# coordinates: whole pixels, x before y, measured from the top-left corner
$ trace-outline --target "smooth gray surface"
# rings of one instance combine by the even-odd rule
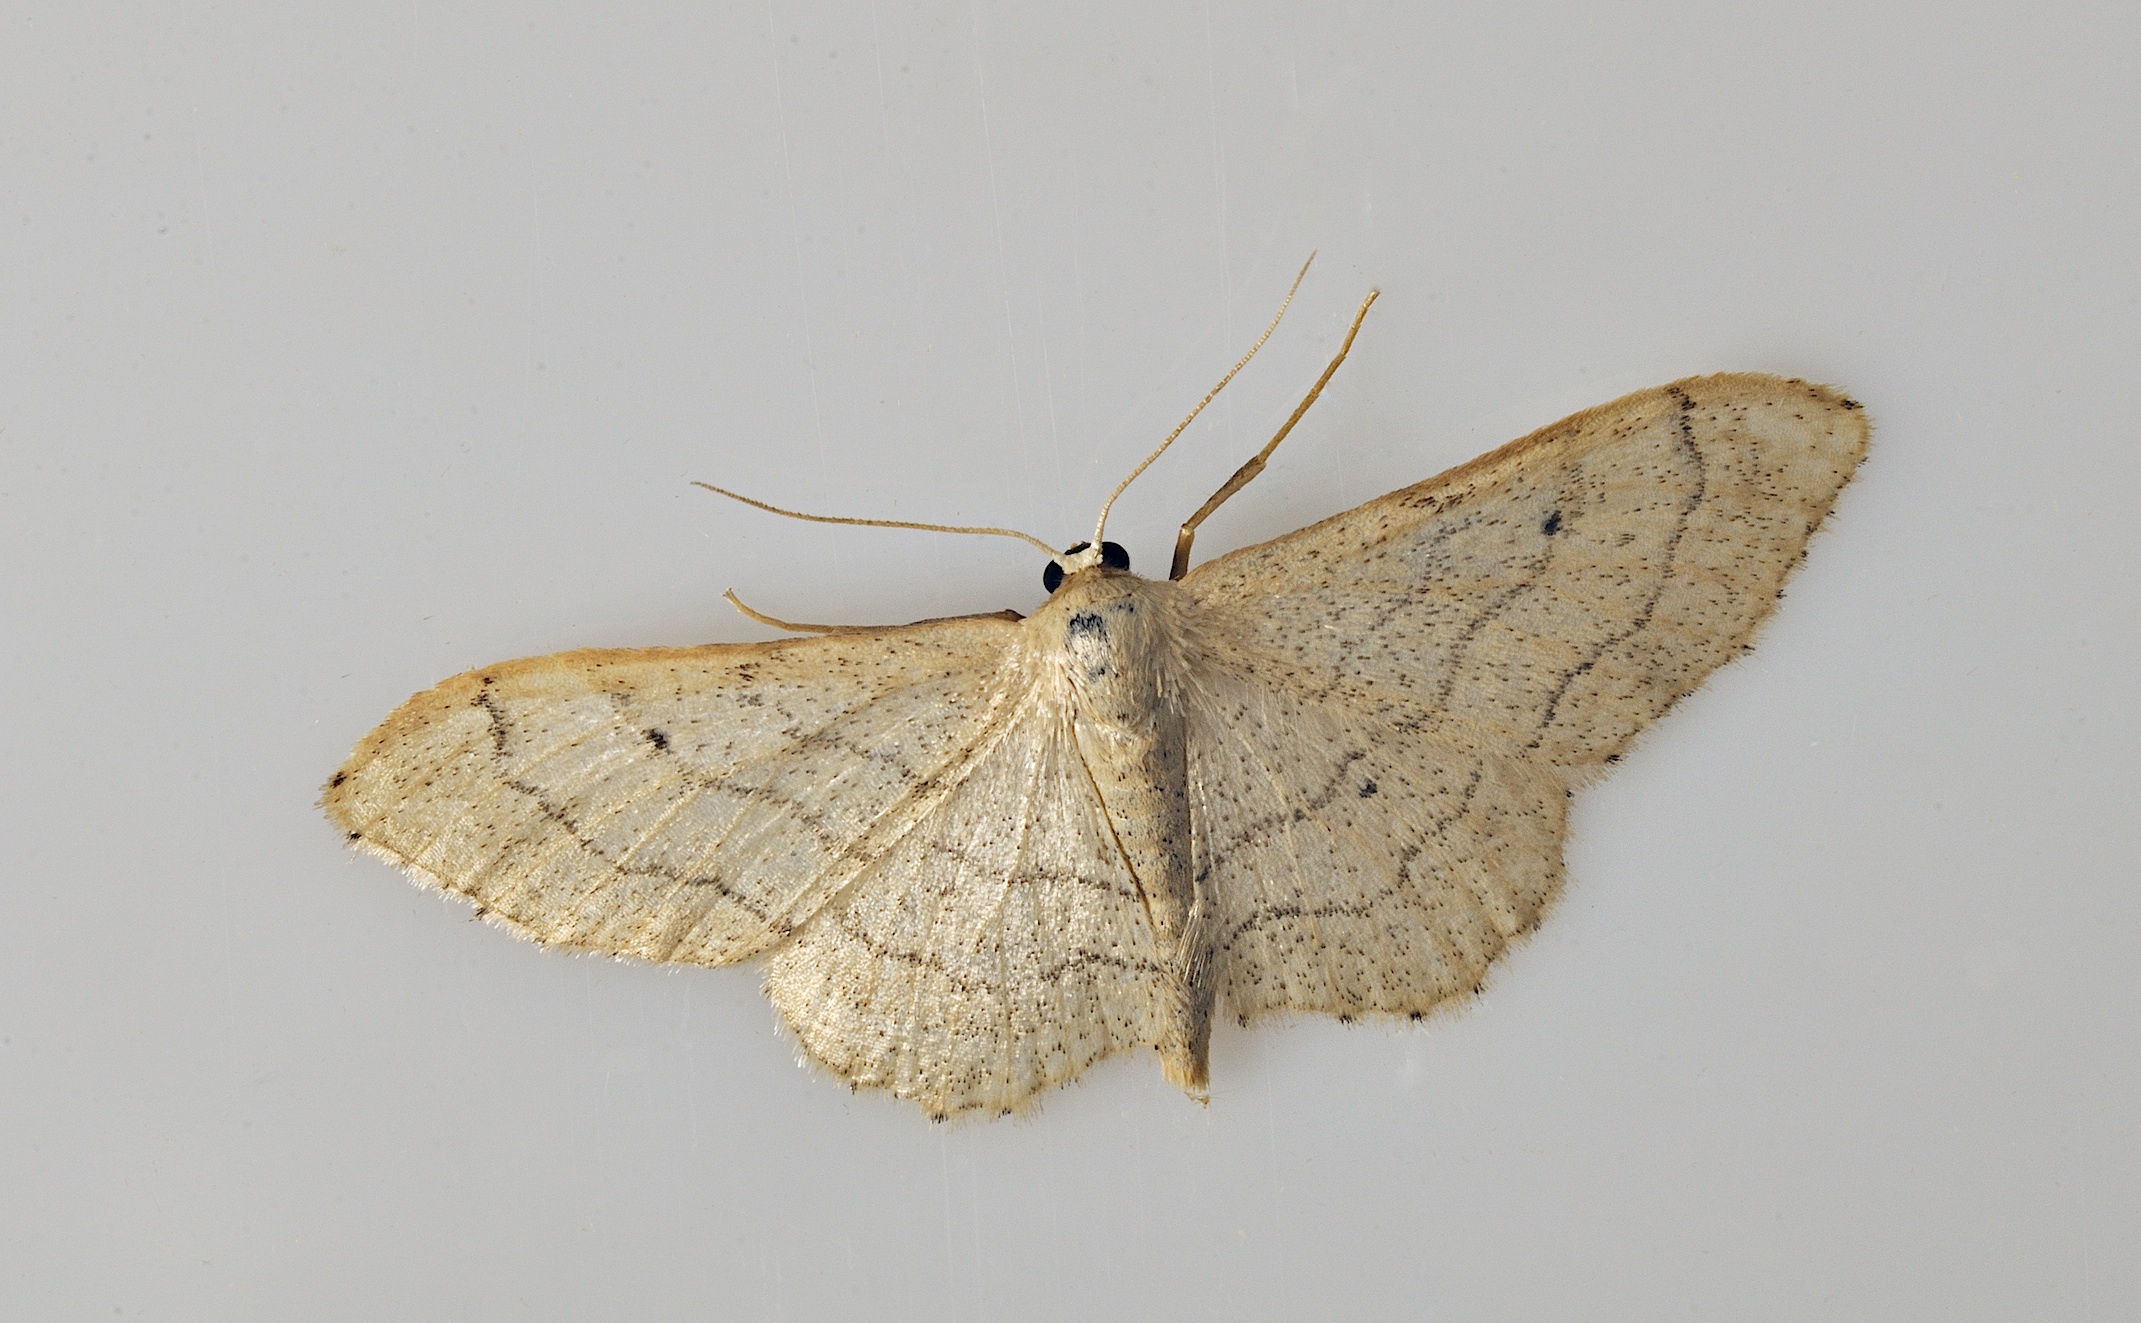
[[[2110,1318],[2141,1313],[2141,1069],[2136,670],[2141,26],[2129,5],[1886,6],[922,5],[567,7],[15,5],[0,23],[0,678],[8,729],[0,768],[0,1312],[11,1318],[1285,1318],[1289,1317]],[[787,617],[880,622],[1038,602],[1038,559],[1012,542],[796,526],[692,490],[699,477],[814,510],[1016,525],[1065,543],[1083,535],[1103,494],[1248,343],[1311,248],[1323,256],[1265,355],[1122,503],[1114,529],[1148,572],[1163,565],[1174,525],[1282,419],[1371,283],[1385,292],[1350,366],[1262,479],[1205,529],[1205,554],[1273,535],[1464,459],[1580,407],[1698,370],[1773,370],[1841,383],[1872,407],[1876,450],[1757,652],[1683,706],[1577,808],[1568,898],[1469,1013],[1410,1029],[1313,1023],[1218,1035],[1211,1107],[1186,1103],[1143,1057],[1107,1063],[1027,1122],[945,1128],[797,1069],[749,970],[667,970],[541,954],[343,850],[312,801],[350,745],[409,692],[473,664],[569,647],[766,637],[719,602],[724,587]]]

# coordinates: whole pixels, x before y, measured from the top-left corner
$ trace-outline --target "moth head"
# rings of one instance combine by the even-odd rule
[[[1126,571],[1130,568],[1129,554],[1122,546],[1111,541],[1103,541],[1096,550],[1089,542],[1080,541],[1051,560],[1044,570],[1043,576],[1044,588],[1052,594],[1059,588],[1067,575],[1097,565],[1111,570]]]

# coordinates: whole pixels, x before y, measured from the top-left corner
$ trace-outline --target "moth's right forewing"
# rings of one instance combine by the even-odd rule
[[[566,653],[471,671],[412,699],[363,741],[329,786],[322,804],[350,838],[430,884],[468,897],[500,921],[537,941],[659,960],[722,964],[777,943],[870,861],[872,851],[935,808],[945,770],[967,754],[1004,703],[1004,656],[1017,626],[990,615],[767,644]]]
[[[1580,413],[1457,469],[1302,530],[1199,566],[1182,582],[1204,605],[1232,614],[1259,647],[1294,662],[1308,690],[1333,694],[1399,729],[1433,733],[1462,748],[1484,745],[1539,758],[1577,775],[1596,767],[1745,645],[1770,611],[1812,534],[1865,453],[1868,431],[1863,410],[1827,387],[1743,373],[1690,379]]]

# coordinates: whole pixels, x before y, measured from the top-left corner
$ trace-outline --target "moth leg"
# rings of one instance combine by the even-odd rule
[[[1195,529],[1228,499],[1255,478],[1263,469],[1269,457],[1306,413],[1346,358],[1369,309],[1379,296],[1379,290],[1371,290],[1360,306],[1336,354],[1289,418],[1267,445],[1237,470],[1180,528],[1169,577],[1177,581],[1186,575]]]

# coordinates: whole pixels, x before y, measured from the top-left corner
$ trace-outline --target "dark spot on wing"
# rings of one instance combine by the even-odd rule
[[[1363,798],[1370,797],[1378,793],[1378,784],[1371,779],[1362,784],[1358,792],[1359,796]]]
[[[1555,534],[1562,528],[1562,518],[1559,511],[1554,511],[1548,515],[1542,524],[1542,532],[1549,537]]]
[[[1075,643],[1089,638],[1097,641],[1105,641],[1107,634],[1106,623],[1099,614],[1092,612],[1081,612],[1072,616],[1066,625],[1066,640]]]
[[[659,751],[666,751],[669,746],[669,739],[665,732],[659,729],[648,729],[644,733],[646,739]]]

